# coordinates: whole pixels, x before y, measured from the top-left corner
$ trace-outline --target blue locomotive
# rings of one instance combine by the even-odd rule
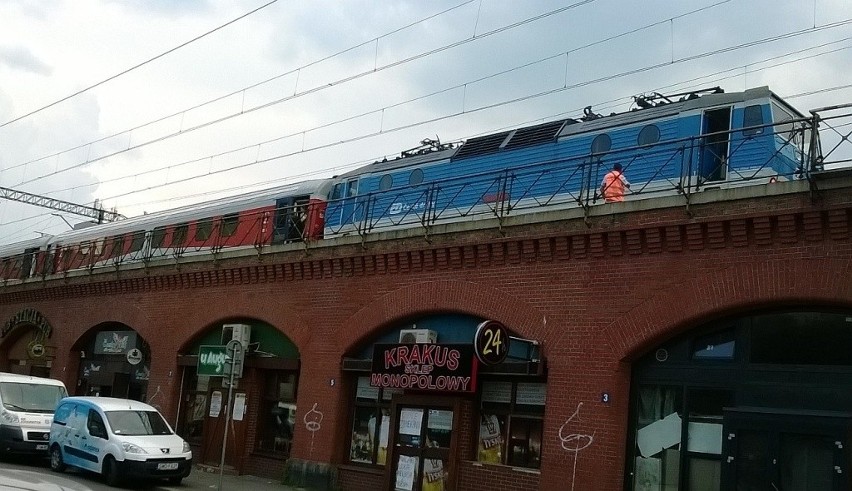
[[[313,180],[67,232],[36,241],[0,246],[0,279],[4,282],[124,264],[241,248],[261,249],[275,243],[317,241],[347,235],[483,219],[578,206],[588,208],[601,202],[601,178],[618,162],[633,183],[627,201],[653,196],[688,195],[707,189],[768,183],[800,177],[807,169],[812,145],[811,121],[764,86],[736,93],[725,93],[718,88],[671,95],[652,94],[635,97],[635,108],[627,112],[602,116],[587,106],[581,118],[557,120],[473,138],[456,145],[429,140],[391,160],[376,162],[331,179]]]

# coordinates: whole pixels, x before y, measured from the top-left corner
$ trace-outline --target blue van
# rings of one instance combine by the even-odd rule
[[[108,485],[113,486],[127,479],[166,479],[173,484],[178,484],[189,475],[192,467],[192,454],[189,444],[176,434],[155,407],[138,401],[104,397],[69,397],[62,400],[56,408],[50,432],[49,448],[51,470],[61,472],[68,466],[100,473]]]

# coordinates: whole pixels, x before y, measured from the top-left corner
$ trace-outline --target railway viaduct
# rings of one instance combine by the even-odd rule
[[[185,432],[194,396],[207,401],[195,413],[204,420],[202,433],[214,431],[210,393],[191,380],[198,347],[226,322],[268,324],[298,351],[286,364],[254,353],[239,385],[245,406],[239,422],[243,425],[229,444],[229,471],[283,477],[295,483],[333,483],[344,489],[394,488],[385,466],[359,464],[353,457],[356,400],[362,395],[357,372],[347,371],[345,360],[355,358],[386,334],[431,316],[460,316],[502,322],[515,337],[540,343],[539,369],[530,380],[543,382],[541,406],[540,435],[533,430],[517,448],[536,454],[538,464],[516,464],[477,462],[477,432],[485,399],[482,392],[433,395],[452,408],[452,453],[442,463],[455,489],[623,489],[642,479],[688,479],[665,474],[672,465],[697,473],[701,468],[686,454],[655,461],[679,445],[662,444],[662,453],[642,449],[639,366],[654,355],[661,364],[680,339],[696,339],[712,325],[779,311],[838,312],[852,319],[852,173],[836,172],[812,180],[705,191],[690,198],[675,196],[551,211],[498,220],[451,224],[429,230],[409,230],[340,238],[308,244],[284,244],[265,251],[222,252],[215,257],[197,257],[0,286],[0,361],[7,371],[31,362],[16,352],[31,339],[42,339],[49,357],[49,376],[63,380],[72,394],[83,390],[81,379],[98,331],[128,329],[145,341],[147,355],[144,398],[161,409],[169,422]],[[294,402],[285,457],[261,443],[269,433],[269,410],[281,396]],[[298,374],[290,395],[275,394],[272,372]],[[194,441],[197,463],[212,450],[222,449],[208,436]],[[698,450],[711,461],[722,457],[708,449]],[[415,399],[423,407],[423,393],[408,391]],[[693,359],[704,351],[692,344]],[[691,410],[676,411],[684,422]],[[504,433],[503,445],[516,436]],[[388,462],[399,456],[390,448]]]

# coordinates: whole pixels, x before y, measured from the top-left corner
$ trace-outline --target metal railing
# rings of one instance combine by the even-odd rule
[[[600,182],[616,161],[633,184],[626,199],[631,200],[657,196],[682,196],[688,206],[691,195],[711,187],[732,187],[783,180],[808,179],[830,167],[852,163],[852,104],[814,110],[811,117],[702,136],[665,141],[598,154],[550,160],[360,195],[324,203],[325,223],[317,225],[305,221],[324,214],[306,204],[245,214],[224,216],[74,244],[52,243],[47,250],[32,251],[0,259],[0,285],[12,284],[28,278],[50,278],[79,271],[92,273],[106,268],[116,270],[128,264],[147,266],[151,263],[205,255],[216,261],[225,251],[254,250],[258,255],[274,244],[297,243],[308,249],[317,240],[353,235],[365,238],[369,234],[403,228],[418,228],[428,237],[437,225],[487,218],[496,219],[500,227],[507,217],[548,209],[589,208],[603,201]],[[452,164],[464,166],[464,160]]]

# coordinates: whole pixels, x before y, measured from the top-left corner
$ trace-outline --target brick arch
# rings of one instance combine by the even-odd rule
[[[303,318],[284,306],[265,306],[261,309],[246,309],[245,307],[231,308],[231,306],[213,305],[195,317],[193,321],[202,331],[219,323],[223,323],[225,319],[243,318],[256,320],[268,324],[290,339],[299,351],[300,357],[306,352],[311,332],[310,326]],[[177,343],[179,351],[185,351],[202,332],[197,330],[189,333]]]
[[[852,306],[852,261],[820,258],[783,261],[756,262],[729,267],[666,289],[626,313],[607,327],[604,339],[609,339],[617,359],[627,362],[634,360],[663,340],[720,316],[746,312],[757,308],[798,304],[810,304],[828,306]]]
[[[112,308],[108,302],[103,302],[85,309],[76,315],[74,321],[80,328],[80,332],[71,334],[73,338],[68,345],[70,349],[80,343],[82,338],[91,333],[96,326],[111,323],[121,324],[131,329],[144,338],[153,335],[153,333],[143,334],[140,330],[140,326],[147,326],[151,324],[151,318],[145,310],[134,304],[124,305],[118,309]]]
[[[530,305],[520,301],[506,292],[480,283],[449,280],[413,284],[388,293],[366,305],[343,323],[347,328],[340,333],[340,344],[345,347],[344,352],[350,352],[366,339],[376,334],[381,328],[401,319],[414,315],[438,312],[458,312],[496,320],[505,324],[509,329],[523,337],[535,339],[545,319],[545,315]]]

